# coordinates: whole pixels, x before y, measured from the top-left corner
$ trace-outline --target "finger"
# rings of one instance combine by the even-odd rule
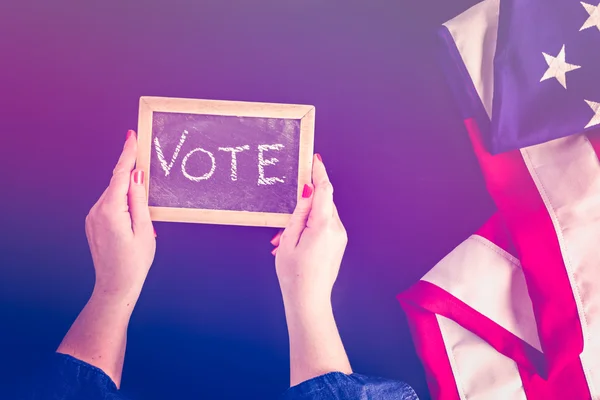
[[[144,170],[136,169],[130,176],[131,181],[128,194],[129,210],[131,217],[134,234],[153,234],[155,237],[155,232],[153,228],[148,206],[145,187],[144,185],[145,175]]]
[[[276,252],[277,254],[278,247],[275,247],[271,252],[272,255],[275,256],[276,256]]]
[[[126,141],[123,150],[117,163],[113,171],[113,175],[106,194],[106,201],[111,202],[116,202],[125,201],[129,188],[131,173],[135,165],[137,150],[137,139],[134,131],[130,130],[128,132]]]
[[[330,221],[333,215],[333,187],[329,179],[327,172],[320,156],[317,153],[313,162],[313,181],[315,188],[314,199],[308,225],[310,227],[322,225]]]
[[[313,199],[313,189],[312,185],[305,184],[303,191],[302,196],[298,201],[294,211],[287,225],[280,238],[279,247],[284,246],[294,248],[298,243],[305,227],[310,213]]]
[[[279,246],[281,236],[283,232],[283,229],[280,229],[275,236],[271,239],[270,243],[274,246]]]

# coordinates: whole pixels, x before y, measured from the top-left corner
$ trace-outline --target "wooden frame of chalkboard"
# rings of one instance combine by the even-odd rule
[[[153,134],[153,113],[170,113],[208,116],[251,117],[292,120],[299,121],[298,156],[296,198],[294,202],[301,196],[304,185],[311,182],[314,141],[315,107],[308,105],[283,104],[175,98],[142,96],[139,104],[137,168],[144,170],[146,174],[145,185],[146,193],[150,195],[150,185],[152,181],[150,174]],[[198,223],[230,225],[274,227],[285,227],[292,212],[265,212],[173,207],[154,206],[150,205],[149,209],[153,221]]]

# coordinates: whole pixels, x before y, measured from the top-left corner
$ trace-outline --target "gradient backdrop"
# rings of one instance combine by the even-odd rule
[[[423,369],[416,355],[403,312],[395,298],[487,219],[493,210],[468,139],[437,64],[435,28],[472,5],[478,0],[370,0],[136,1],[0,0],[0,344],[0,385],[9,384],[31,370],[43,355],[54,350],[86,301],[93,287],[93,269],[84,232],[84,217],[106,186],[128,130],[137,127],[138,98],[143,95],[312,104],[316,105],[316,151],[322,154],[335,188],[335,199],[349,234],[349,244],[333,297],[338,324],[355,371],[406,380],[424,399],[428,398]],[[158,254],[131,322],[122,390],[140,399],[208,398],[241,399],[272,399],[287,387],[289,369],[286,325],[269,242],[276,229],[157,223]]]

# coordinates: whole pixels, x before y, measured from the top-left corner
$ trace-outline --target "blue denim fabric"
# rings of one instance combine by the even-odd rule
[[[68,355],[55,353],[41,369],[37,372],[28,388],[26,393],[20,393],[15,398],[26,400],[126,400],[126,398],[120,395],[114,382],[100,369]]]
[[[117,389],[113,381],[101,370],[80,360],[67,355],[56,353],[34,378],[26,393],[21,393],[11,398],[22,400],[128,400]],[[378,378],[368,377],[358,374],[346,375],[342,373],[334,372],[311,379],[287,390],[282,396],[281,400],[418,400],[416,393],[405,383]]]
[[[311,379],[289,389],[282,395],[281,400],[399,400],[418,400],[417,395],[411,387],[405,383],[381,378],[369,377],[358,374],[347,375],[339,372],[333,372]]]

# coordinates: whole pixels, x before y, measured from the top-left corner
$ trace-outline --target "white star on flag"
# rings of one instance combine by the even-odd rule
[[[600,103],[595,102],[591,101],[585,100],[586,102],[592,109],[595,113],[594,117],[592,119],[585,128],[587,128],[600,124]]]
[[[566,73],[582,67],[576,65],[567,63],[565,59],[565,45],[563,45],[562,49],[556,57],[551,56],[545,53],[542,53],[549,67],[540,81],[541,82],[548,79],[556,78],[561,85],[566,89],[567,88],[566,79]]]
[[[589,17],[581,28],[580,31],[593,27],[597,27],[600,31],[600,4],[596,6],[581,2],[582,6],[585,8],[589,15]]]

